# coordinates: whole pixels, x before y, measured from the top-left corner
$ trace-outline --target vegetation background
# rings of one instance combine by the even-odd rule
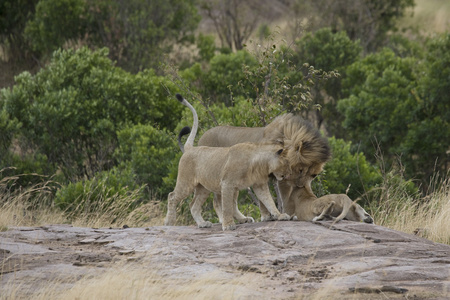
[[[200,134],[215,125],[263,126],[280,113],[295,112],[310,120],[329,138],[334,157],[313,185],[317,195],[348,192],[374,215],[376,223],[409,232],[416,231],[436,241],[450,243],[450,204],[448,174],[450,163],[450,2],[442,0],[364,0],[356,2],[348,0],[225,1],[218,0],[3,0],[0,6],[0,226],[40,224],[48,222],[64,222],[85,226],[160,225],[168,193],[174,187],[180,153],[175,138],[181,128],[192,123],[190,113],[175,100],[174,93],[182,93],[196,107],[200,118]],[[259,210],[245,193],[238,200],[242,210],[258,218]],[[192,224],[188,204],[180,208],[179,224]],[[217,218],[209,202],[204,212],[207,219]]]

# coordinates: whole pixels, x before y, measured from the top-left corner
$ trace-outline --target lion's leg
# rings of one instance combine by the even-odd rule
[[[219,223],[223,223],[223,217],[222,206],[222,202],[221,195],[216,193],[214,193],[213,204],[213,206],[219,219]]]
[[[278,219],[274,218],[264,204],[260,201],[259,204],[261,218],[261,222],[264,222],[277,220]]]
[[[261,217],[261,221],[264,222],[268,221],[272,221],[274,220],[269,211],[261,201],[259,201],[259,205]],[[275,180],[275,186],[274,186],[276,189],[278,184],[276,183],[277,181]],[[277,194],[278,196],[278,193]],[[281,197],[281,194],[280,195]]]
[[[265,206],[261,203],[255,195],[250,187],[248,187],[247,190],[252,200],[258,207],[260,209],[261,221],[265,222],[266,221],[272,221],[271,216],[269,212]]]
[[[208,228],[212,226],[212,223],[208,221],[204,221],[204,220],[201,214],[203,205],[210,193],[211,192],[199,184],[195,189],[193,201],[193,205],[190,207],[191,213],[199,228]]]
[[[261,184],[257,185],[254,185],[253,188],[254,191],[261,204],[263,204],[270,214],[272,219],[279,220],[289,220],[290,216],[284,213],[282,214],[279,212],[270,193],[270,192],[269,188],[267,184]],[[266,221],[264,220],[262,219],[262,221]]]
[[[189,196],[192,191],[192,188],[179,188],[178,185],[174,188],[176,189],[168,195],[168,208],[166,216],[164,221],[164,225],[168,226],[172,226],[175,225],[176,221],[176,209],[178,204],[183,200]]]
[[[295,203],[294,199],[290,198],[293,192],[293,188],[287,181],[283,180],[284,181],[278,181],[278,186],[281,198],[281,200],[283,204],[284,213],[286,213],[289,215],[294,215],[295,213]]]
[[[348,216],[346,215],[351,215],[350,211],[354,212],[354,204],[353,202],[347,195],[343,194],[338,194],[340,195],[336,195],[336,197],[335,201],[342,207],[342,211],[339,216],[336,217],[334,221],[337,222],[345,218],[348,220]],[[357,220],[355,217],[355,221],[360,221],[362,220]],[[353,216],[349,217],[353,219]]]
[[[164,221],[164,225],[167,226],[172,226],[175,224],[176,218],[176,207],[177,205],[174,201],[175,192],[171,192],[168,196],[168,207],[166,216]]]
[[[254,221],[255,220],[251,217],[248,217],[242,214],[239,210],[237,200],[238,202],[238,194],[234,199],[234,217],[238,222],[239,224],[246,223],[253,223]]]
[[[331,216],[331,214],[333,210],[335,203],[336,202],[332,201],[328,204],[328,206],[324,208],[320,214],[321,215],[317,215],[319,216],[314,217],[312,221],[320,221],[324,219],[325,219],[326,216]]]
[[[234,199],[236,200],[234,206],[234,217],[240,224],[245,223],[251,223],[255,221],[252,217],[248,217],[242,214],[239,210],[237,203],[237,197]],[[214,198],[213,205],[217,215],[218,215],[220,224],[221,223],[223,223],[223,216],[221,199],[221,195],[219,194],[214,194]]]
[[[223,230],[235,230],[236,228],[233,217],[234,211],[234,206],[235,206],[234,202],[238,195],[239,190],[235,187],[223,183],[221,191],[223,219],[222,226]]]

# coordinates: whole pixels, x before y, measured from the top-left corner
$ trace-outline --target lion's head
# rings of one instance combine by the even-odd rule
[[[289,161],[286,157],[286,153],[287,152],[282,149],[281,149],[276,152],[277,158],[277,159],[273,161],[272,165],[270,166],[270,170],[277,180],[281,180],[288,179],[291,177],[292,173],[292,169],[290,165]]]
[[[308,187],[312,194],[310,186],[312,181],[322,170],[324,165],[331,157],[331,151],[327,139],[321,136],[320,132],[309,122],[298,116],[288,113],[277,117],[268,125],[264,129],[264,140],[275,142],[282,139],[284,144],[286,160],[288,160],[293,172],[289,180],[295,185],[299,187]]]

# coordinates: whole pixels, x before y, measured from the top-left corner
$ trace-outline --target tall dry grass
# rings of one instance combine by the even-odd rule
[[[249,274],[240,275],[234,274],[228,278],[224,278],[223,274],[213,272],[195,277],[188,278],[170,275],[162,275],[147,268],[138,269],[136,268],[121,267],[112,269],[98,277],[91,278],[87,277],[80,280],[71,288],[65,291],[62,296],[58,293],[55,293],[55,288],[45,288],[38,293],[38,299],[58,299],[65,300],[88,299],[171,299],[211,299],[212,294],[214,299],[230,299],[245,298],[251,296],[252,290],[258,286],[258,282]]]
[[[409,194],[406,191],[408,182],[391,181],[386,175],[377,201],[372,201],[370,210],[377,224],[383,226],[396,230],[408,233],[413,233],[439,243],[450,244],[450,179],[448,175],[441,177],[437,173],[431,183],[428,191],[424,197],[421,193]]]
[[[74,278],[73,283],[58,279],[40,288],[25,286],[11,282],[7,283],[8,293],[0,294],[0,300],[11,300],[26,299],[45,300],[49,299],[68,300],[101,299],[147,299],[184,300],[191,299],[195,300],[210,299],[246,299],[273,298],[274,292],[271,287],[266,287],[263,277],[250,272],[244,273],[212,271],[200,274],[187,276],[179,273],[174,273],[164,268],[164,265],[145,267],[151,265],[146,263],[137,264],[120,264],[110,268],[97,275],[86,275],[81,278]],[[307,288],[298,290],[290,295],[289,299],[327,300],[346,299],[361,299],[361,294],[341,295],[341,287],[332,282],[317,291]],[[303,282],[308,282],[306,277]]]
[[[24,176],[40,176],[36,174],[19,175],[9,176],[3,176],[7,170],[12,168],[0,169],[0,230],[5,230],[10,226],[35,226],[47,223],[65,223],[66,221],[63,215],[48,204],[48,199],[52,193],[53,183],[51,180],[45,180],[41,182],[25,188],[18,185],[19,179]]]
[[[64,211],[54,206],[52,200],[52,195],[54,194],[55,184],[52,180],[45,180],[27,187],[22,187],[18,186],[19,179],[23,176],[40,176],[36,174],[32,174],[9,176],[3,176],[5,169],[0,171],[0,231],[5,230],[9,227],[14,226],[40,226],[48,224],[70,224],[81,227],[121,227],[125,225],[132,227],[144,227],[149,226],[162,225],[163,221],[163,213],[159,201],[151,201],[135,208],[131,205],[137,201],[139,191],[134,191],[127,195],[120,198],[115,195],[107,199],[100,199],[98,206],[95,210],[77,210],[77,208]]]

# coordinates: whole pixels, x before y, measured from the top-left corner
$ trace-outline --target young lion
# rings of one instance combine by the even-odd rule
[[[305,188],[297,190],[293,196],[296,202],[296,209],[295,214],[299,221],[320,221],[326,219],[331,219],[337,222],[343,219],[360,222],[373,223],[373,219],[360,205],[353,201],[345,194],[331,194],[318,198],[315,196],[311,196],[307,190]]]
[[[193,143],[198,127],[198,118],[194,108],[181,95],[177,94],[177,99],[192,111],[194,118],[194,125],[184,147],[185,151],[180,160],[176,185],[174,191],[168,195],[168,209],[164,225],[174,225],[176,220],[176,208],[179,202],[187,197],[195,190],[191,213],[199,227],[210,227],[212,223],[204,221],[201,215],[201,207],[211,192],[217,193],[222,198],[223,219],[222,226],[223,230],[235,230],[233,215],[239,190],[249,187],[253,187],[255,194],[268,210],[274,219],[281,220],[289,220],[289,215],[278,212],[267,185],[269,175],[273,174],[279,181],[290,175],[291,171],[282,148],[278,145],[270,144],[257,145],[250,143],[237,144],[231,147],[194,147]]]

